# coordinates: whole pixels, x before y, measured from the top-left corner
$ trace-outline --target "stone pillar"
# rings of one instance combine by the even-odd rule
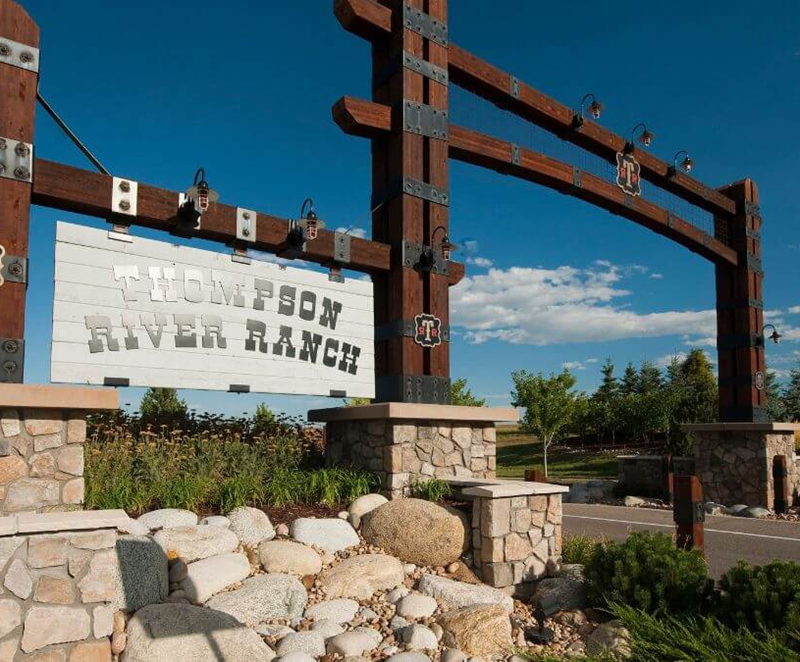
[[[115,391],[107,390],[0,384],[0,514],[82,509],[84,497],[84,443],[86,439],[86,412],[91,410],[117,409],[118,397]]]
[[[532,591],[534,582],[545,576],[560,559],[562,539],[562,494],[568,492],[568,487],[554,484],[513,481],[485,481],[469,486],[471,481],[451,480],[461,487],[460,494],[473,500],[472,530],[473,534],[473,565],[485,583],[518,596],[528,596]]]
[[[800,428],[799,423],[715,423],[684,425],[684,430],[692,433],[695,440],[695,460],[696,472],[701,482],[706,500],[729,506],[738,503],[772,509],[774,505],[774,483],[772,473],[773,458],[777,455],[785,455],[787,459],[789,490],[789,505],[793,504],[800,481],[800,473],[794,461],[795,434]]]
[[[84,512],[11,515],[0,517],[0,583],[4,588],[0,601],[0,660],[28,659],[28,655],[40,651],[41,659],[66,660],[112,660],[110,638],[114,621],[118,561],[115,547],[118,528],[128,522],[127,514],[120,510]]]
[[[309,411],[308,421],[326,423],[326,462],[329,466],[346,465],[376,472],[381,478],[385,495],[392,499],[406,495],[414,482],[437,478],[494,478],[496,469],[496,421],[518,421],[518,413],[515,409],[396,403],[382,403],[372,405]]]

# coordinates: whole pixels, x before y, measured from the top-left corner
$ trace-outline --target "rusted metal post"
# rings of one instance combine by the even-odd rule
[[[777,513],[785,513],[788,507],[789,499],[788,469],[787,462],[787,457],[784,455],[776,455],[773,459],[773,464],[772,468],[774,491],[774,511]]]
[[[702,552],[704,548],[704,528],[705,514],[702,487],[697,476],[674,476],[674,491],[673,518],[676,525],[676,544],[678,548],[689,550],[698,549]]]
[[[550,482],[544,472],[538,469],[526,469],[524,475],[524,480],[528,482],[535,482],[546,483]]]

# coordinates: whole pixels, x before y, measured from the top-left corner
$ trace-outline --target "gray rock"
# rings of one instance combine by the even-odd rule
[[[441,662],[467,662],[467,657],[462,651],[455,649],[445,649],[441,655]]]
[[[163,529],[157,532],[153,538],[169,556],[170,552],[189,563],[212,556],[233,552],[237,549],[239,542],[236,535],[232,531],[216,526],[179,526]]]
[[[307,601],[307,593],[303,585],[295,578],[288,575],[274,574],[256,576],[246,580],[239,589],[217,595],[206,603],[206,607],[229,614],[239,621],[248,625],[253,625],[273,619],[292,619],[301,617]]]
[[[273,637],[277,639],[280,639],[296,631],[291,628],[284,625],[260,624],[254,628],[258,634],[267,637]]]
[[[151,531],[179,526],[187,526],[196,525],[198,521],[198,516],[191,511],[179,509],[168,508],[151,511],[140,516],[136,521],[148,527]]]
[[[161,604],[147,606],[134,614],[127,626],[127,642],[123,657],[126,662],[152,662],[156,660],[182,660],[188,662],[206,660],[224,660],[228,662],[239,662],[268,661],[274,659],[274,653],[254,631],[244,626],[231,616],[200,607],[181,604]]]
[[[400,586],[390,591],[384,596],[384,600],[390,603],[395,604],[402,598],[409,594],[410,590],[404,586]]]
[[[739,515],[750,518],[764,518],[768,517],[772,514],[770,510],[762,507],[755,506],[748,508]]]
[[[421,653],[412,651],[395,654],[387,658],[387,662],[430,662],[431,658]]]
[[[730,514],[729,509],[723,505],[712,502],[706,502],[704,507],[706,514],[713,515],[725,515]]]
[[[373,610],[367,607],[361,607],[359,610],[358,615],[361,619],[368,622],[378,618],[378,614]]]
[[[145,524],[135,519],[130,519],[123,524],[118,526],[119,533],[124,534],[138,535],[138,536],[150,534],[150,528]]]
[[[735,515],[739,515],[743,512],[749,508],[749,506],[742,504],[735,504],[728,507],[730,514]]]
[[[612,620],[598,626],[586,640],[586,650],[589,655],[594,656],[609,655],[616,659],[623,659],[631,657],[630,633],[619,620]]]
[[[438,606],[436,600],[429,596],[412,593],[400,599],[396,604],[396,614],[402,617],[415,620],[431,616],[436,610]]]
[[[320,602],[308,608],[305,613],[305,618],[313,621],[328,620],[340,624],[347,623],[354,618],[359,608],[359,604],[354,600],[346,598],[337,599]]]
[[[338,654],[346,657],[355,656],[360,656],[373,650],[380,644],[376,642],[374,637],[363,631],[363,629],[356,630],[342,633],[331,638],[326,642],[326,649],[328,654]]]
[[[543,579],[538,582],[530,600],[532,604],[537,604],[538,601],[547,598],[554,598],[557,600],[560,610],[569,610],[582,609],[586,608],[587,594],[585,583],[561,577]]]
[[[438,641],[436,635],[428,628],[422,625],[415,624],[404,628],[401,632],[402,641],[412,650],[436,650],[438,647]]]
[[[501,591],[482,584],[475,585],[429,574],[423,574],[418,583],[418,589],[420,593],[433,597],[441,601],[445,610],[453,610],[476,605],[496,604],[501,606],[510,614],[513,610],[513,599]]]
[[[401,630],[402,630],[412,624],[404,618],[400,616],[393,616],[390,621],[390,627],[392,631],[396,633]]]
[[[326,552],[333,552],[340,551],[359,544],[360,540],[357,533],[348,522],[335,518],[320,519],[306,518],[299,518],[290,525],[290,535],[294,539],[307,544],[316,546]]]
[[[348,510],[350,515],[354,515],[361,518],[367,513],[388,502],[387,498],[380,494],[368,494],[356,499],[350,506]]]
[[[181,588],[188,599],[193,603],[202,604],[206,602],[214,595],[228,587],[247,578],[250,573],[250,565],[246,555],[238,553],[229,553],[210,557],[188,564],[186,577],[181,583]]]
[[[329,619],[321,619],[314,622],[310,629],[314,632],[318,632],[325,640],[344,632],[344,627]]]
[[[396,558],[383,554],[365,554],[348,558],[324,570],[319,577],[319,583],[325,590],[327,596],[332,598],[345,597],[368,600],[376,592],[393,588],[403,583],[405,578],[401,562]]]
[[[116,610],[134,612],[148,605],[159,603],[167,596],[169,587],[167,557],[163,549],[149,536],[124,535],[118,537],[116,543],[116,554],[118,561],[116,581],[116,598],[114,604]]]
[[[203,525],[219,526],[223,528],[230,528],[231,522],[227,517],[221,516],[207,516],[202,519],[198,524]]]
[[[581,564],[562,564],[558,571],[558,577],[579,582],[585,581],[585,566]]]
[[[254,547],[264,540],[270,540],[275,537],[276,533],[267,515],[259,509],[244,506],[235,509],[227,514],[230,521],[230,530],[234,532],[243,545]]]
[[[326,649],[324,638],[319,632],[309,631],[304,631],[286,635],[278,644],[276,651],[279,656],[283,656],[290,653],[299,652],[305,653],[313,657],[320,657],[325,655]]]

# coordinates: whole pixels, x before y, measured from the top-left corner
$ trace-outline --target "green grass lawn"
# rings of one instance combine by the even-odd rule
[[[617,478],[617,462],[614,454],[600,452],[594,449],[584,451],[578,448],[568,448],[552,445],[547,453],[550,478],[571,482],[583,480],[603,478]],[[520,433],[514,428],[499,428],[497,438],[497,476],[501,478],[522,478],[526,469],[543,469],[543,446],[534,436]]]

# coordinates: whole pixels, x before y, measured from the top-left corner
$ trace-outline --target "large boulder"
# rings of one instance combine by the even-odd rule
[[[114,608],[118,610],[133,612],[151,604],[159,603],[167,596],[169,587],[167,556],[162,548],[149,536],[123,535],[117,537],[116,544],[117,570]]]
[[[376,592],[391,589],[402,584],[405,578],[402,563],[394,557],[382,554],[370,554],[350,557],[327,569],[319,576],[320,585],[325,589],[327,596],[331,598],[346,597],[367,600]]]
[[[188,564],[186,570],[187,576],[181,581],[181,588],[189,600],[197,604],[203,604],[216,594],[228,587],[247,578],[250,573],[250,565],[246,555],[238,553],[230,553],[210,557]]]
[[[270,540],[275,537],[276,533],[270,520],[264,512],[255,508],[242,506],[234,509],[227,516],[230,522],[230,530],[235,533],[243,545],[254,547],[264,540]]]
[[[589,655],[600,657],[610,657],[614,659],[623,659],[631,657],[630,633],[620,620],[612,620],[598,626],[586,640],[586,650]]]
[[[513,647],[511,622],[508,613],[498,605],[479,605],[458,609],[441,615],[437,620],[443,631],[442,642],[444,646],[462,651],[469,657],[485,656],[510,652]]]
[[[253,625],[274,619],[286,619],[290,620],[301,617],[307,602],[307,592],[303,585],[293,576],[278,574],[267,574],[253,577],[245,581],[240,588],[229,592],[218,594],[206,603],[206,607],[229,614],[242,623]]]
[[[465,515],[457,510],[421,499],[398,499],[387,503],[367,513],[362,520],[362,534],[366,541],[407,562],[425,566],[446,566],[459,559],[466,547],[471,531]]]
[[[325,641],[321,633],[310,631],[303,631],[289,634],[281,639],[277,646],[277,654],[282,657],[291,653],[302,652],[316,658],[325,655],[326,650]]]
[[[154,535],[154,539],[167,554],[168,558],[180,558],[188,563],[216,555],[228,553],[235,551],[240,543],[237,536],[230,530],[215,526],[199,525],[192,526],[180,526],[161,530]]]
[[[322,565],[322,560],[319,554],[313,549],[299,542],[288,540],[270,540],[259,543],[258,552],[260,562],[265,571],[269,573],[282,573],[302,576],[315,575],[320,572]]]
[[[123,662],[152,662],[156,660],[181,660],[185,662],[198,662],[206,660],[225,660],[229,662],[251,662],[255,660],[270,661],[276,656],[254,631],[244,626],[231,616],[200,607],[182,604],[160,604],[148,606],[136,612],[127,624],[127,642],[122,658]]]
[[[352,620],[355,616],[359,608],[359,604],[354,600],[346,598],[327,600],[308,607],[305,613],[305,618],[312,621],[328,620],[338,624],[346,623]]]
[[[367,513],[388,502],[388,500],[385,496],[375,493],[377,494],[368,494],[360,497],[353,501],[348,510],[349,515],[363,518]]]
[[[327,654],[338,654],[344,657],[360,656],[373,650],[379,646],[382,639],[380,634],[373,630],[361,627],[335,636],[326,641]]]
[[[501,591],[482,584],[471,584],[455,581],[447,578],[429,574],[423,574],[418,583],[418,589],[422,594],[431,596],[439,600],[445,610],[453,610],[478,605],[499,605],[508,613],[513,612],[513,599]]]
[[[292,522],[290,529],[291,537],[301,542],[318,547],[325,552],[332,553],[346,549],[359,544],[360,540],[357,533],[349,523],[337,518],[316,519],[312,518],[299,518]]]
[[[142,515],[136,520],[140,523],[145,525],[151,531],[182,526],[190,526],[198,524],[198,516],[194,513],[188,510],[169,508],[151,511]]]
[[[546,598],[554,598],[558,605],[559,610],[568,611],[583,609],[587,606],[587,591],[585,583],[562,577],[542,579],[538,582],[530,600],[533,605]]]

